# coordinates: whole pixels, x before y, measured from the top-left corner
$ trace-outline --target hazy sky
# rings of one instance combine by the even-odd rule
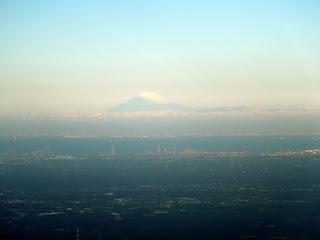
[[[316,0],[292,0],[244,1],[162,0],[156,1],[144,0],[84,1],[28,1],[0,0],[0,114],[35,112],[49,112],[75,110],[94,111],[104,109],[126,100],[146,90],[156,91],[170,100],[194,107],[201,107],[233,105],[262,106],[276,106],[315,105],[320,103],[320,2]]]

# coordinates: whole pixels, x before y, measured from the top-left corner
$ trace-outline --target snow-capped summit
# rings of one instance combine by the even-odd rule
[[[170,102],[163,97],[159,94],[155,92],[151,91],[145,91],[128,101],[120,104],[108,110],[115,112],[125,112],[146,111],[160,111],[164,110],[175,111],[188,111],[192,108]]]
[[[152,91],[145,91],[141,93],[137,96],[140,97],[156,102],[160,104],[164,104],[170,102],[156,92]]]

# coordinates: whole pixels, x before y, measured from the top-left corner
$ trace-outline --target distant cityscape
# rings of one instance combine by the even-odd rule
[[[0,164],[7,163],[12,164],[16,162],[20,164],[23,163],[33,162],[39,160],[87,160],[93,157],[97,159],[115,159],[120,155],[122,159],[127,157],[132,159],[135,158],[152,159],[159,158],[157,159],[179,160],[191,158],[194,159],[199,159],[204,158],[208,160],[220,157],[235,157],[256,156],[279,157],[320,156],[320,148],[293,150],[286,150],[271,152],[267,151],[259,154],[250,152],[248,150],[236,151],[213,151],[215,152],[201,150],[190,147],[178,151],[174,143],[171,148],[163,147],[159,144],[156,144],[153,151],[142,152],[137,154],[132,154],[128,155],[121,153],[121,149],[118,149],[116,145],[112,144],[105,149],[111,148],[104,153],[97,153],[93,154],[87,153],[83,153],[74,155],[70,154],[60,154],[52,152],[46,143],[43,149],[27,152],[19,153],[21,152],[10,151],[0,152]]]
[[[136,139],[122,140],[102,139],[26,139],[22,141],[9,139],[0,141],[0,239],[140,239],[316,239],[320,236],[318,211],[320,200],[320,148],[318,138],[297,136],[288,138],[260,137],[256,138],[172,139]],[[265,150],[267,145],[271,150]]]

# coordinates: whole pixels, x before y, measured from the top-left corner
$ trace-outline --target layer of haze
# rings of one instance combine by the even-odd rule
[[[238,105],[253,106],[299,106],[320,105],[320,1],[314,0],[224,1],[175,1],[171,0],[153,1],[146,0],[96,1],[26,1],[0,0],[0,115],[64,112],[70,110],[85,111],[99,111],[127,100],[145,90],[155,90],[171,101],[194,107],[234,106]]]

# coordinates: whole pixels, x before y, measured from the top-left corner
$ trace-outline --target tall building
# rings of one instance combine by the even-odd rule
[[[115,156],[116,152],[115,153],[115,148],[114,144],[112,144],[111,149],[111,156]]]
[[[161,153],[160,146],[159,142],[157,145],[156,153],[159,154]]]
[[[173,144],[173,154],[176,154],[176,146],[177,145]]]
[[[75,166],[75,174],[78,175],[79,173],[79,160],[76,160],[75,164],[74,168]]]
[[[79,229],[77,226],[76,231],[76,240],[80,240],[80,236]]]

